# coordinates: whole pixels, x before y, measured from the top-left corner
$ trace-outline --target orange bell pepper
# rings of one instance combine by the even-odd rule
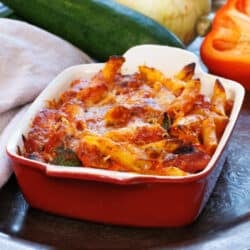
[[[202,43],[200,50],[200,54],[203,61],[211,73],[231,79],[240,82],[246,89],[250,90],[250,0],[228,0],[225,5],[218,10],[215,14],[211,31],[207,34]]]

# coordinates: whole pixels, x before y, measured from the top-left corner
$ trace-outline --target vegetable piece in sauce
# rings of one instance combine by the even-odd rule
[[[81,162],[74,151],[72,149],[61,147],[57,147],[55,150],[56,155],[54,159],[51,162],[52,164],[66,166],[80,166],[81,164]]]

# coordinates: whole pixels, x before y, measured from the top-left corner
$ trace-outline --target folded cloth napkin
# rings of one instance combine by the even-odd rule
[[[0,18],[0,188],[8,179],[12,172],[11,166],[5,151],[6,144],[11,133],[18,124],[19,120],[26,108],[25,104],[32,102],[37,95],[46,87],[57,74],[66,68],[73,65],[93,62],[91,58],[81,51],[69,43],[54,35],[34,26],[22,21],[13,20],[5,18]]]

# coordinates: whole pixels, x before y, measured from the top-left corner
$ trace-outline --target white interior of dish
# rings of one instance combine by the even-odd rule
[[[196,62],[195,77],[200,78],[202,83],[202,93],[210,95],[216,78],[220,79],[226,91],[228,96],[234,100],[233,108],[230,116],[230,120],[215,152],[207,167],[201,172],[194,175],[198,175],[205,171],[209,171],[213,167],[225,146],[228,140],[238,116],[244,97],[244,88],[236,82],[214,76],[203,72],[199,64],[199,60],[193,53],[180,49],[165,46],[153,45],[143,45],[134,47],[127,51],[124,55],[126,59],[122,69],[123,73],[131,73],[137,71],[137,65],[145,65],[153,67],[162,71],[167,75],[171,76],[183,68],[187,64],[194,62]],[[91,64],[79,65],[68,68],[58,75],[38,97],[30,107],[24,116],[17,129],[9,141],[7,148],[8,152],[13,155],[17,155],[17,145],[22,147],[22,134],[26,134],[32,120],[35,115],[42,107],[46,105],[46,101],[57,97],[70,86],[69,85],[73,80],[81,78],[89,79],[102,68],[103,64]],[[130,173],[82,167],[64,167],[41,163],[46,169],[47,174],[56,175],[56,173],[74,173],[101,176],[118,180],[123,180],[137,178],[141,176],[145,177],[147,176],[134,173]],[[189,178],[190,176],[181,177],[167,176],[157,176],[156,178],[162,179],[177,178]],[[32,162],[32,160],[27,159],[27,160]]]

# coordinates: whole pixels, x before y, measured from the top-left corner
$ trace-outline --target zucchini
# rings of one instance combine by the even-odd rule
[[[12,13],[13,15],[13,11],[9,9],[9,8],[5,6],[0,2],[0,17],[6,17],[11,15]]]
[[[61,147],[57,147],[55,150],[56,155],[54,159],[50,162],[53,164],[63,166],[81,166],[82,164],[77,155],[74,151],[68,148],[64,148],[62,145]]]
[[[159,44],[177,47],[184,48],[183,43],[170,31],[148,17],[111,0],[28,0],[0,0],[14,10],[17,15],[27,21],[59,36],[70,42],[84,51],[97,60],[102,61],[107,60],[110,55],[122,55],[128,49],[133,46],[141,44]]]

